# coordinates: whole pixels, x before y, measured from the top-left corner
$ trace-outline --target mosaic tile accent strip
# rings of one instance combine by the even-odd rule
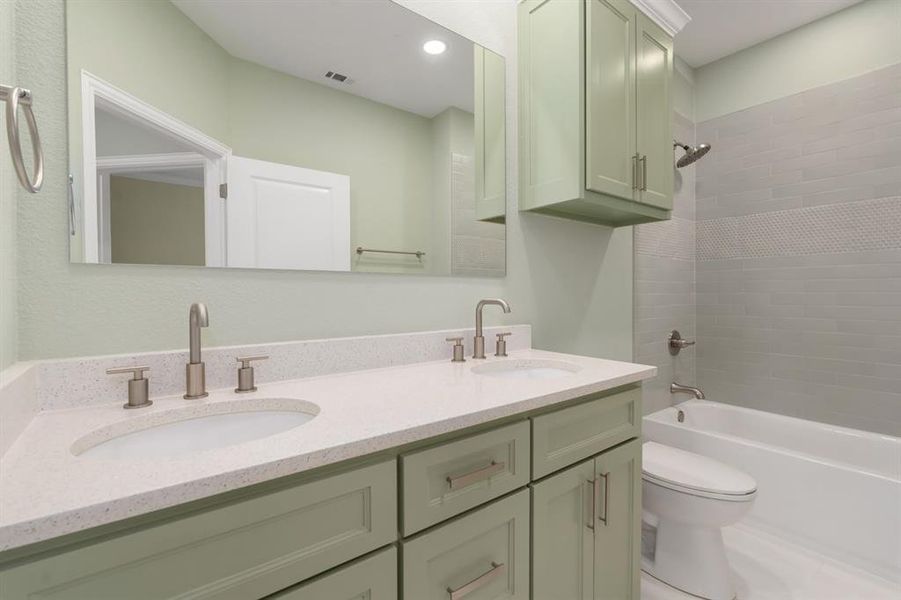
[[[901,196],[780,211],[702,221],[697,223],[697,260],[708,260],[806,255],[891,249],[901,248]]]

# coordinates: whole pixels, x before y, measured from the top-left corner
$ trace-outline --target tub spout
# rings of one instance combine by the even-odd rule
[[[670,388],[671,394],[686,393],[693,394],[695,398],[701,400],[706,399],[705,394],[699,388],[688,386],[682,385],[676,382],[672,382]]]

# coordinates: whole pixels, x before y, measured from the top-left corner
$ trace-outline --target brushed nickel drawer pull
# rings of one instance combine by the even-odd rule
[[[606,527],[608,524],[608,495],[609,481],[608,479],[609,473],[605,473],[600,476],[604,481],[604,505],[603,516],[598,518]],[[600,482],[600,477],[594,481],[596,481],[596,486],[599,486]],[[596,487],[596,494],[599,495],[599,491]]]
[[[480,469],[458,476],[447,476],[446,479],[451,490],[461,489],[480,481],[489,479],[495,475],[503,472],[506,468],[505,461],[497,462],[492,460],[489,465]]]
[[[456,589],[448,587],[447,590],[450,600],[459,600],[506,574],[507,568],[505,564],[491,561],[492,569],[473,580]]]

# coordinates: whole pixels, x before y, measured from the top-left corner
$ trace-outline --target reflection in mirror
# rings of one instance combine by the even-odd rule
[[[224,266],[229,267],[501,276],[505,273],[505,69],[502,57],[390,1],[135,0],[127,2],[67,0],[70,148],[74,221],[69,250],[73,262]]]

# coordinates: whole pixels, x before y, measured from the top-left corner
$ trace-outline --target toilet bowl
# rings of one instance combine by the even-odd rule
[[[652,534],[643,538],[642,569],[652,576],[675,588],[708,600],[733,600],[735,593],[721,533],[721,527],[737,522],[750,510],[757,491],[756,481],[744,472],[710,458],[653,442],[645,442],[643,446],[643,473],[642,480],[644,527]]]

